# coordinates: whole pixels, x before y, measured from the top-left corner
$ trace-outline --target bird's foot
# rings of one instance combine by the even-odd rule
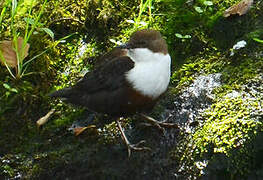
[[[151,117],[144,114],[140,114],[142,118],[143,117],[147,122],[148,120],[148,123],[144,123],[144,125],[149,126],[153,126],[157,127],[163,134],[165,132],[164,128],[175,128],[180,130],[180,128],[177,124],[173,123],[169,123],[165,121],[158,121]]]
[[[131,151],[148,151],[152,150],[148,147],[140,146],[145,143],[145,140],[143,140],[135,144],[131,144],[127,138],[124,132],[123,128],[122,128],[120,123],[119,120],[116,120],[117,125],[120,131],[122,139],[123,139],[127,147],[128,151],[128,157],[130,157],[131,153]]]
[[[146,142],[145,140],[141,140],[141,141],[135,144],[126,143],[126,145],[128,149],[128,157],[130,157],[132,151],[151,151],[151,148],[143,146],[140,146]]]

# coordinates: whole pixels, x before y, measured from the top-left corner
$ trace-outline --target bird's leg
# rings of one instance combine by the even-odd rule
[[[164,128],[175,128],[180,129],[180,127],[176,124],[172,123],[168,123],[164,121],[158,121],[151,117],[144,114],[140,113],[141,118],[142,117],[152,125],[156,126],[159,129],[163,132],[164,132]]]
[[[121,136],[125,143],[128,149],[128,156],[129,158],[131,154],[131,150],[138,151],[142,151],[149,150],[147,151],[151,150],[150,148],[146,147],[138,147],[142,144],[145,143],[145,140],[143,140],[136,144],[131,144],[127,138],[121,125],[119,121],[119,119],[116,120],[116,121],[119,131],[120,129]]]

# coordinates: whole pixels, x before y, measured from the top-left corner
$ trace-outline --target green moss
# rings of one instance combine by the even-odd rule
[[[203,154],[208,152],[219,153],[223,153],[227,155],[234,149],[243,146],[244,143],[254,137],[258,131],[262,130],[263,126],[262,122],[255,121],[251,116],[251,115],[255,110],[259,109],[262,102],[256,99],[245,99],[241,97],[237,98],[227,98],[223,99],[218,102],[213,104],[209,110],[204,113],[203,118],[207,119],[204,125],[200,130],[196,131],[193,137],[198,150],[197,149],[197,153]]]
[[[28,172],[30,175],[30,172],[33,166],[33,162],[31,158],[27,158],[25,155],[21,154],[11,155],[13,154],[6,154],[6,155],[0,158],[0,177],[16,177],[18,178],[22,176],[24,174],[21,172]]]
[[[226,164],[224,168],[236,175],[245,175],[251,171],[252,161],[251,156],[252,158],[254,152],[249,145],[254,140],[258,133],[263,130],[263,123],[253,118],[252,114],[261,110],[261,105],[263,102],[262,100],[254,98],[244,97],[239,96],[235,98],[228,98],[220,99],[215,103],[203,114],[203,118],[207,120],[200,129],[194,133],[193,137],[193,141],[195,149],[193,156],[201,158],[208,158],[212,161],[217,158],[218,154],[223,154],[229,158],[224,160]]]
[[[214,73],[222,73],[222,80],[224,84],[222,86],[215,90],[216,94],[219,94],[223,92],[227,93],[230,89],[236,89],[247,82],[249,80],[257,76],[259,72],[263,69],[263,60],[260,58],[253,58],[244,57],[247,55],[241,55],[236,58],[229,58],[227,54],[223,54],[219,52],[210,52],[209,53],[205,52],[187,59],[185,64],[184,64],[179,68],[173,72],[171,79],[172,85],[176,86],[177,91],[182,89],[187,86],[191,84],[196,77],[202,74],[204,75]]]

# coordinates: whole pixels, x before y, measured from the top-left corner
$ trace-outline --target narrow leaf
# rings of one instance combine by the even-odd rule
[[[7,89],[8,89],[9,91],[10,87],[8,84],[4,83],[3,82],[3,86]]]
[[[17,89],[13,88],[11,88],[10,91],[13,92],[18,93]]]
[[[12,0],[12,16],[14,16],[17,8],[17,0]]]
[[[40,28],[41,30],[45,32],[53,39],[54,39],[54,33],[48,28]]]
[[[257,38],[253,38],[254,41],[261,43],[263,43],[263,40]]]

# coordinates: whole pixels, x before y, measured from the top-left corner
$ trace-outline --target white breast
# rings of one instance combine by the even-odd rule
[[[171,59],[169,55],[169,54],[164,55],[163,53],[154,53],[151,51],[145,48],[136,48],[138,49],[129,50],[128,55],[135,63],[135,64],[134,68],[127,72],[126,77],[129,82],[132,83],[133,87],[138,91],[144,95],[154,98],[155,98],[159,97],[162,93],[166,91],[168,85],[170,80],[170,69]]]

